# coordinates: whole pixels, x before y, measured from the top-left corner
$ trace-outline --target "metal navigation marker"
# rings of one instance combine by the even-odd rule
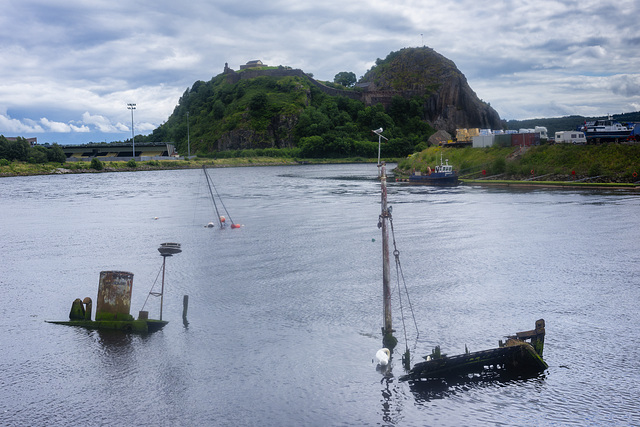
[[[162,243],[158,249],[158,250],[163,257],[170,256],[181,252],[181,245],[178,243]]]
[[[160,311],[160,316],[159,320],[162,321],[163,305],[164,284],[165,274],[166,257],[168,257],[181,252],[181,245],[178,243],[162,243],[158,249],[158,250],[163,257],[162,276],[162,287],[160,293],[149,293],[155,296],[161,296]]]

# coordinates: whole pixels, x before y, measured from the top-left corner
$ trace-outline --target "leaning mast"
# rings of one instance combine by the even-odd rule
[[[208,186],[209,191],[213,202],[220,228],[223,228],[224,226],[220,215],[218,209],[213,192],[211,187],[212,185],[210,181],[210,179],[206,170],[206,165],[203,164],[203,169],[206,179]]]

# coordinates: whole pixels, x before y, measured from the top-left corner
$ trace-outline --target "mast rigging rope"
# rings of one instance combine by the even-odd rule
[[[400,305],[401,315],[406,345],[408,350],[408,342],[406,332],[406,327],[404,317],[404,312],[402,303],[400,281],[401,278],[404,286],[405,292],[417,334],[416,339],[419,337],[419,331],[415,317],[415,315],[409,295],[408,290],[402,269],[399,256],[400,254],[396,243],[392,217],[389,211],[389,221],[394,249],[393,253],[396,264],[396,277],[398,288],[398,294]]]

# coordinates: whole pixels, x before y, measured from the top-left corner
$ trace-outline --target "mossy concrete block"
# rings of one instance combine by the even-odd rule
[[[84,306],[82,302],[83,301],[78,298],[73,301],[69,316],[70,321],[71,320],[84,320],[85,318],[85,311]]]

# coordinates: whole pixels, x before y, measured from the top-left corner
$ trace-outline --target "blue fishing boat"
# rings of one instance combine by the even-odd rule
[[[423,185],[450,186],[456,186],[459,184],[458,173],[452,169],[454,167],[448,164],[448,159],[443,162],[441,153],[441,160],[440,165],[436,165],[434,169],[428,168],[426,172],[415,171],[411,176],[410,174],[408,181],[410,184]]]

